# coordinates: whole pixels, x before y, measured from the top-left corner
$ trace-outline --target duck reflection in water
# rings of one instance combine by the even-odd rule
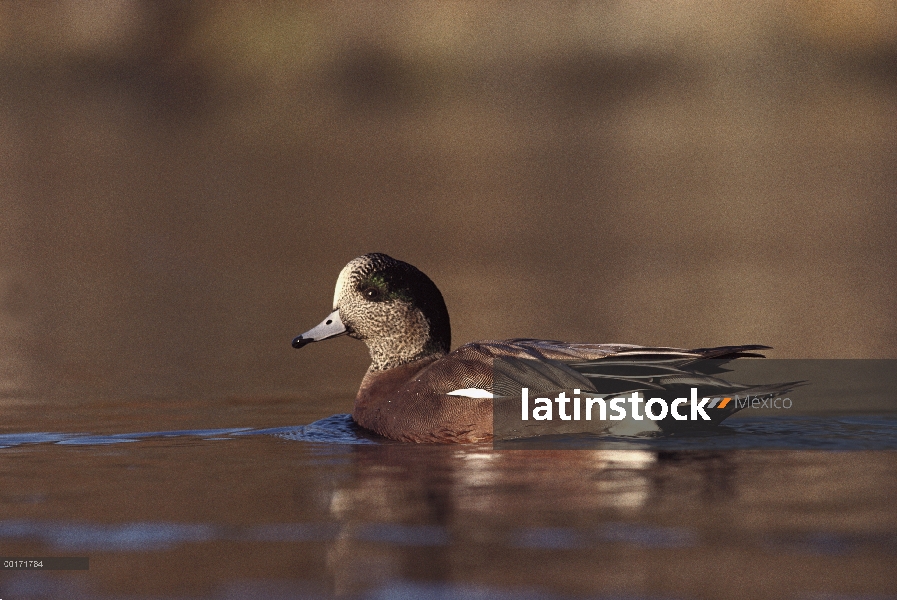
[[[585,569],[610,573],[621,567],[622,557],[602,561],[599,568],[593,562],[602,545],[619,543],[661,547],[687,545],[691,536],[687,530],[654,525],[651,504],[657,502],[657,492],[669,492],[667,466],[689,473],[687,484],[696,490],[695,477],[715,487],[733,470],[717,457],[690,459],[680,456],[671,461],[650,450],[580,450],[576,451],[522,450],[496,451],[485,445],[449,446],[439,445],[408,446],[388,443],[351,448],[351,479],[331,488],[326,498],[332,518],[339,523],[340,533],[329,545],[327,562],[337,595],[353,595],[370,586],[423,578],[436,581],[457,581],[459,572],[472,570],[491,585],[506,587],[511,584],[503,573],[506,559],[496,560],[496,556],[513,556],[519,553],[582,550],[583,554],[574,562]],[[544,574],[540,585],[563,585],[563,572]]]

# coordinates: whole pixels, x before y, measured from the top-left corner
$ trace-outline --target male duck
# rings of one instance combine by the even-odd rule
[[[370,253],[354,259],[343,268],[337,279],[332,312],[323,322],[292,340],[292,346],[299,349],[309,343],[343,335],[363,340],[369,348],[372,363],[358,390],[352,417],[361,426],[393,440],[419,442],[478,442],[491,440],[493,432],[493,362],[496,357],[532,359],[553,364],[592,361],[609,357],[692,358],[733,358],[739,356],[758,356],[749,352],[766,346],[735,346],[689,350],[617,344],[595,344],[526,339],[471,342],[450,352],[450,324],[448,312],[441,293],[429,277],[413,266],[380,253]]]

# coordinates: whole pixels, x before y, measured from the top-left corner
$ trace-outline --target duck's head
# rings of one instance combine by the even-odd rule
[[[299,349],[309,343],[343,335],[362,340],[367,344],[372,358],[371,370],[385,370],[426,357],[443,355],[450,350],[450,325],[448,313],[442,296],[435,284],[423,273],[413,266],[380,253],[373,253],[361,256],[349,262],[338,276],[334,297],[333,311],[322,323],[292,340],[292,346]]]

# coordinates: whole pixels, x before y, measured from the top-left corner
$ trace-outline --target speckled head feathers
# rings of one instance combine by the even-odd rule
[[[413,266],[380,253],[373,253],[361,256],[349,262],[339,274],[334,295],[334,308],[351,336],[366,342],[371,353],[373,370],[384,370],[428,356],[446,354],[450,346],[450,321],[443,297],[434,283],[423,273]]]

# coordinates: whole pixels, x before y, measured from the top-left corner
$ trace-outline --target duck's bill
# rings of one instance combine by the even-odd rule
[[[347,329],[341,320],[338,309],[329,314],[320,324],[306,332],[296,337],[292,342],[292,347],[297,348],[301,348],[309,343],[324,340],[349,333]]]

